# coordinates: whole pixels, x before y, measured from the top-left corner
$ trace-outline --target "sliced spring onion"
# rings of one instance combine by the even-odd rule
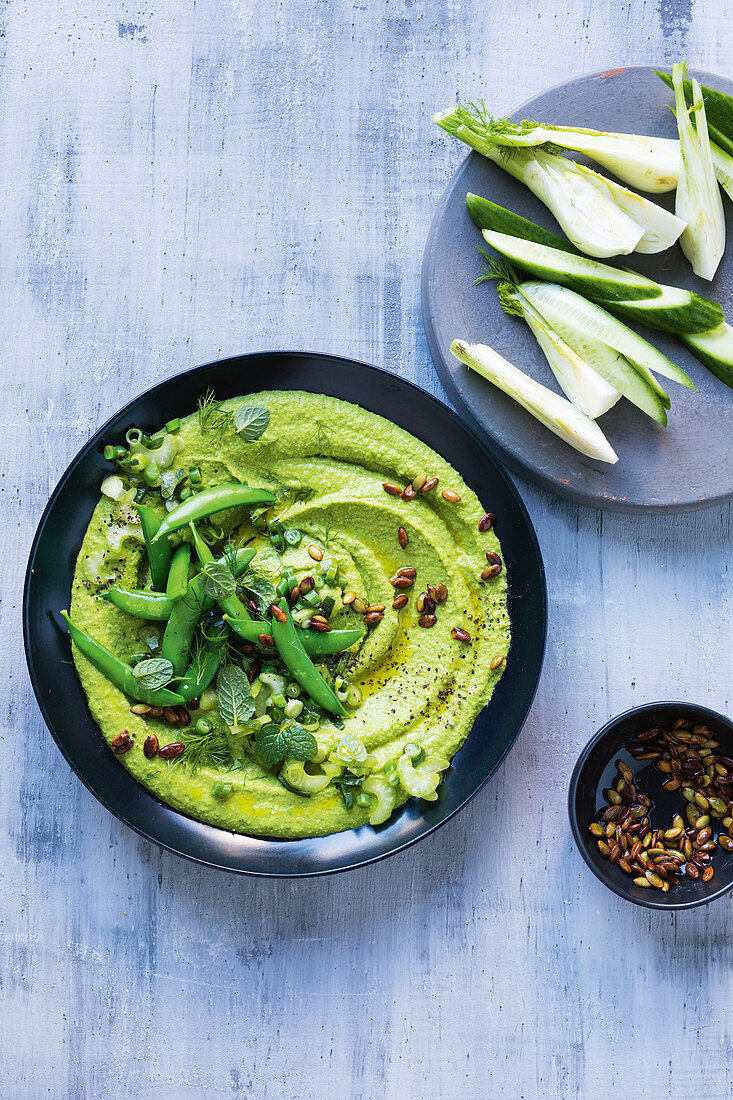
[[[582,251],[591,256],[608,257],[638,251],[650,253],[663,250],[675,242],[684,228],[684,223],[666,210],[581,164],[540,147],[520,148],[497,144],[491,129],[491,121],[481,109],[458,106],[454,110],[433,115],[433,120],[444,129],[499,165],[530,188],[553,213],[569,239]]]
[[[722,200],[713,165],[704,104],[700,86],[696,80],[692,79],[693,106],[688,108],[685,98],[683,83],[686,66],[678,62],[673,67],[676,113],[682,158],[682,167],[676,193],[676,212],[687,224],[680,238],[680,245],[697,275],[708,280],[713,278],[725,249],[725,224]]]
[[[537,382],[508,361],[488,345],[476,344],[472,345],[459,340],[454,340],[450,349],[453,355],[466,366],[474,370],[517,402],[550,430],[576,450],[590,458],[609,463],[617,463],[618,457],[598,425],[570,402]]]
[[[521,315],[535,336],[556,379],[569,400],[581,411],[594,420],[610,409],[622,396],[555,331],[522,293],[519,287],[509,289],[508,284],[505,290],[500,289],[500,301],[505,311]]]

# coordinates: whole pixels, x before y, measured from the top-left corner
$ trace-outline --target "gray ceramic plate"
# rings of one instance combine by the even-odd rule
[[[733,391],[701,365],[674,337],[640,328],[640,332],[686,371],[699,389],[695,392],[663,380],[672,401],[668,427],[662,429],[624,399],[599,421],[620,458],[618,464],[608,467],[585,458],[558,439],[510,399],[456,361],[448,349],[453,338],[487,343],[533,377],[557,390],[557,385],[526,323],[504,315],[492,285],[471,286],[481,266],[476,246],[483,241],[464,208],[467,191],[487,197],[559,233],[554,217],[527,189],[483,157],[472,152],[460,167],[442,199],[427,240],[422,273],[423,318],[431,354],[447,393],[474,426],[488,434],[513,469],[577,502],[618,511],[687,511],[733,498]],[[585,76],[544,93],[511,113],[513,118],[673,137],[676,133],[671,93],[649,68],[630,68]],[[696,278],[678,246],[655,256],[633,256],[620,261],[666,283],[683,286],[717,298],[733,317],[733,205],[724,197],[729,245],[712,285]],[[717,76],[695,72],[700,81],[733,95],[733,83]],[[673,210],[673,192],[652,198]]]

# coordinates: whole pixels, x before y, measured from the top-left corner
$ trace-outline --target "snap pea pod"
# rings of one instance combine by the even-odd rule
[[[167,621],[170,617],[173,607],[173,602],[163,593],[145,590],[129,590],[112,585],[105,590],[99,593],[99,598],[109,601],[122,610],[129,614],[138,618],[157,621]]]
[[[253,623],[248,609],[234,592],[231,596],[221,598],[216,601],[230,621],[245,623]],[[201,537],[194,524],[189,524],[192,534],[194,548],[200,561],[204,565],[215,560],[211,550]]]
[[[172,532],[191,523],[202,520],[218,512],[240,506],[273,504],[276,499],[274,494],[266,490],[254,488],[234,481],[213,486],[196,493],[169,512],[158,528],[153,541],[157,542]]]
[[[215,601],[206,595],[202,586],[202,578],[200,573],[190,581],[184,595],[175,603],[161,643],[161,656],[171,661],[176,676],[183,676],[188,665],[190,649],[196,627],[201,616],[208,608],[213,607]],[[245,569],[257,552],[253,549],[236,551],[236,573],[238,574]],[[221,564],[226,564],[225,560],[220,558]]]
[[[281,658],[291,674],[316,703],[326,710],[340,717],[345,717],[349,713],[337,697],[333,690],[320,676],[315,666],[306,652],[295,628],[286,600],[282,598],[277,605],[284,614],[283,622],[274,615],[272,623],[272,635]]]
[[[221,648],[228,635],[228,629],[223,625],[207,644],[204,652],[192,661],[178,686],[178,690],[186,702],[199,697],[211,684],[220,666],[220,658]]]
[[[174,551],[166,585],[166,596],[171,601],[176,601],[184,595],[188,584],[188,576],[191,553],[190,543],[183,543]]]
[[[72,640],[81,653],[112,683],[127,695],[140,702],[155,706],[173,706],[182,705],[184,700],[181,695],[167,688],[147,689],[140,685],[134,675],[131,668],[70,620],[68,612],[64,610],[61,614],[65,621]]]
[[[161,519],[151,507],[139,504],[136,506],[139,514],[148,557],[153,587],[157,591],[165,592],[166,588],[172,552],[169,540],[165,537],[157,539],[162,523]]]
[[[323,633],[318,633],[307,630],[295,631],[307,654],[312,657],[323,657],[344,651],[363,638],[364,631],[355,627],[341,630],[333,630]],[[224,614],[224,619],[229,625],[242,639],[251,643],[257,643],[260,635],[264,633],[272,635],[272,621],[268,619],[263,621],[245,620]]]

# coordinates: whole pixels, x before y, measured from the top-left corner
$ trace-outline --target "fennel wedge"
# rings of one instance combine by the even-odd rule
[[[495,144],[510,147],[531,147],[549,145],[584,154],[613,173],[630,186],[651,193],[666,193],[676,188],[680,164],[678,141],[671,139],[624,133],[604,132],[591,129],[536,123],[528,120],[516,123],[509,119],[498,119],[488,118],[487,129]]]
[[[594,420],[610,409],[620,398],[621,394],[615,389],[559,335],[523,294],[520,286],[501,281],[497,288],[501,305],[505,313],[523,318],[535,336],[556,379],[569,400],[582,412]]]
[[[688,376],[675,364],[637,333],[597,304],[587,300],[570,289],[549,283],[534,282],[522,284],[528,297],[552,324],[555,315],[564,316],[565,322],[594,338],[599,339],[629,360],[657,391],[668,408],[669,400],[663,390],[659,389],[651,373],[659,374],[691,389],[695,388]]]
[[[668,423],[666,409],[670,406],[669,398],[648,370],[631,361],[617,348],[609,345],[603,318],[592,317],[589,324],[582,305],[592,306],[569,289],[548,283],[527,282],[520,285],[523,294],[560,336],[615,389],[654,420],[664,426]],[[578,324],[578,316],[587,323]]]
[[[611,464],[618,462],[618,457],[598,425],[566,399],[535,381],[487,345],[454,340],[450,348],[453,355],[468,368],[475,371],[518,403],[556,435],[585,456]]]
[[[557,154],[552,147],[498,144],[492,131],[492,119],[480,104],[435,114],[432,119],[442,128],[497,164],[528,187],[552,212],[569,239],[586,255],[603,258],[638,251],[650,253],[663,250],[675,242],[685,226],[679,218],[650,201],[581,164]]]
[[[691,82],[693,99],[692,107],[688,107],[685,98],[683,83],[686,66],[678,62],[673,67],[673,82],[682,161],[682,165],[676,193],[675,211],[687,224],[680,238],[680,245],[697,275],[708,280],[712,280],[724,252],[726,240],[723,204],[713,165],[704,103],[700,86],[694,77]]]

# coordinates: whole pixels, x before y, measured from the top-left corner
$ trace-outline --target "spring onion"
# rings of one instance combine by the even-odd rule
[[[454,339],[450,349],[453,355],[462,363],[482,376],[517,402],[556,435],[585,456],[609,463],[618,462],[618,457],[597,424],[567,400],[534,380],[505,359],[489,346],[481,344],[470,344]]]
[[[458,106],[454,110],[433,115],[433,120],[444,129],[499,165],[510,174],[524,183],[548,206],[571,241],[586,254],[598,257],[609,257],[634,251],[652,253],[664,250],[676,241],[684,228],[684,222],[659,206],[587,167],[543,147],[519,148],[498,144],[491,131],[492,121],[483,108]]]
[[[714,171],[702,92],[698,82],[692,78],[693,105],[689,109],[685,99],[683,83],[686,66],[680,62],[673,66],[673,82],[682,161],[682,165],[676,193],[676,212],[687,224],[680,238],[680,245],[697,275],[708,280],[713,278],[725,249],[725,224],[722,199]]]

